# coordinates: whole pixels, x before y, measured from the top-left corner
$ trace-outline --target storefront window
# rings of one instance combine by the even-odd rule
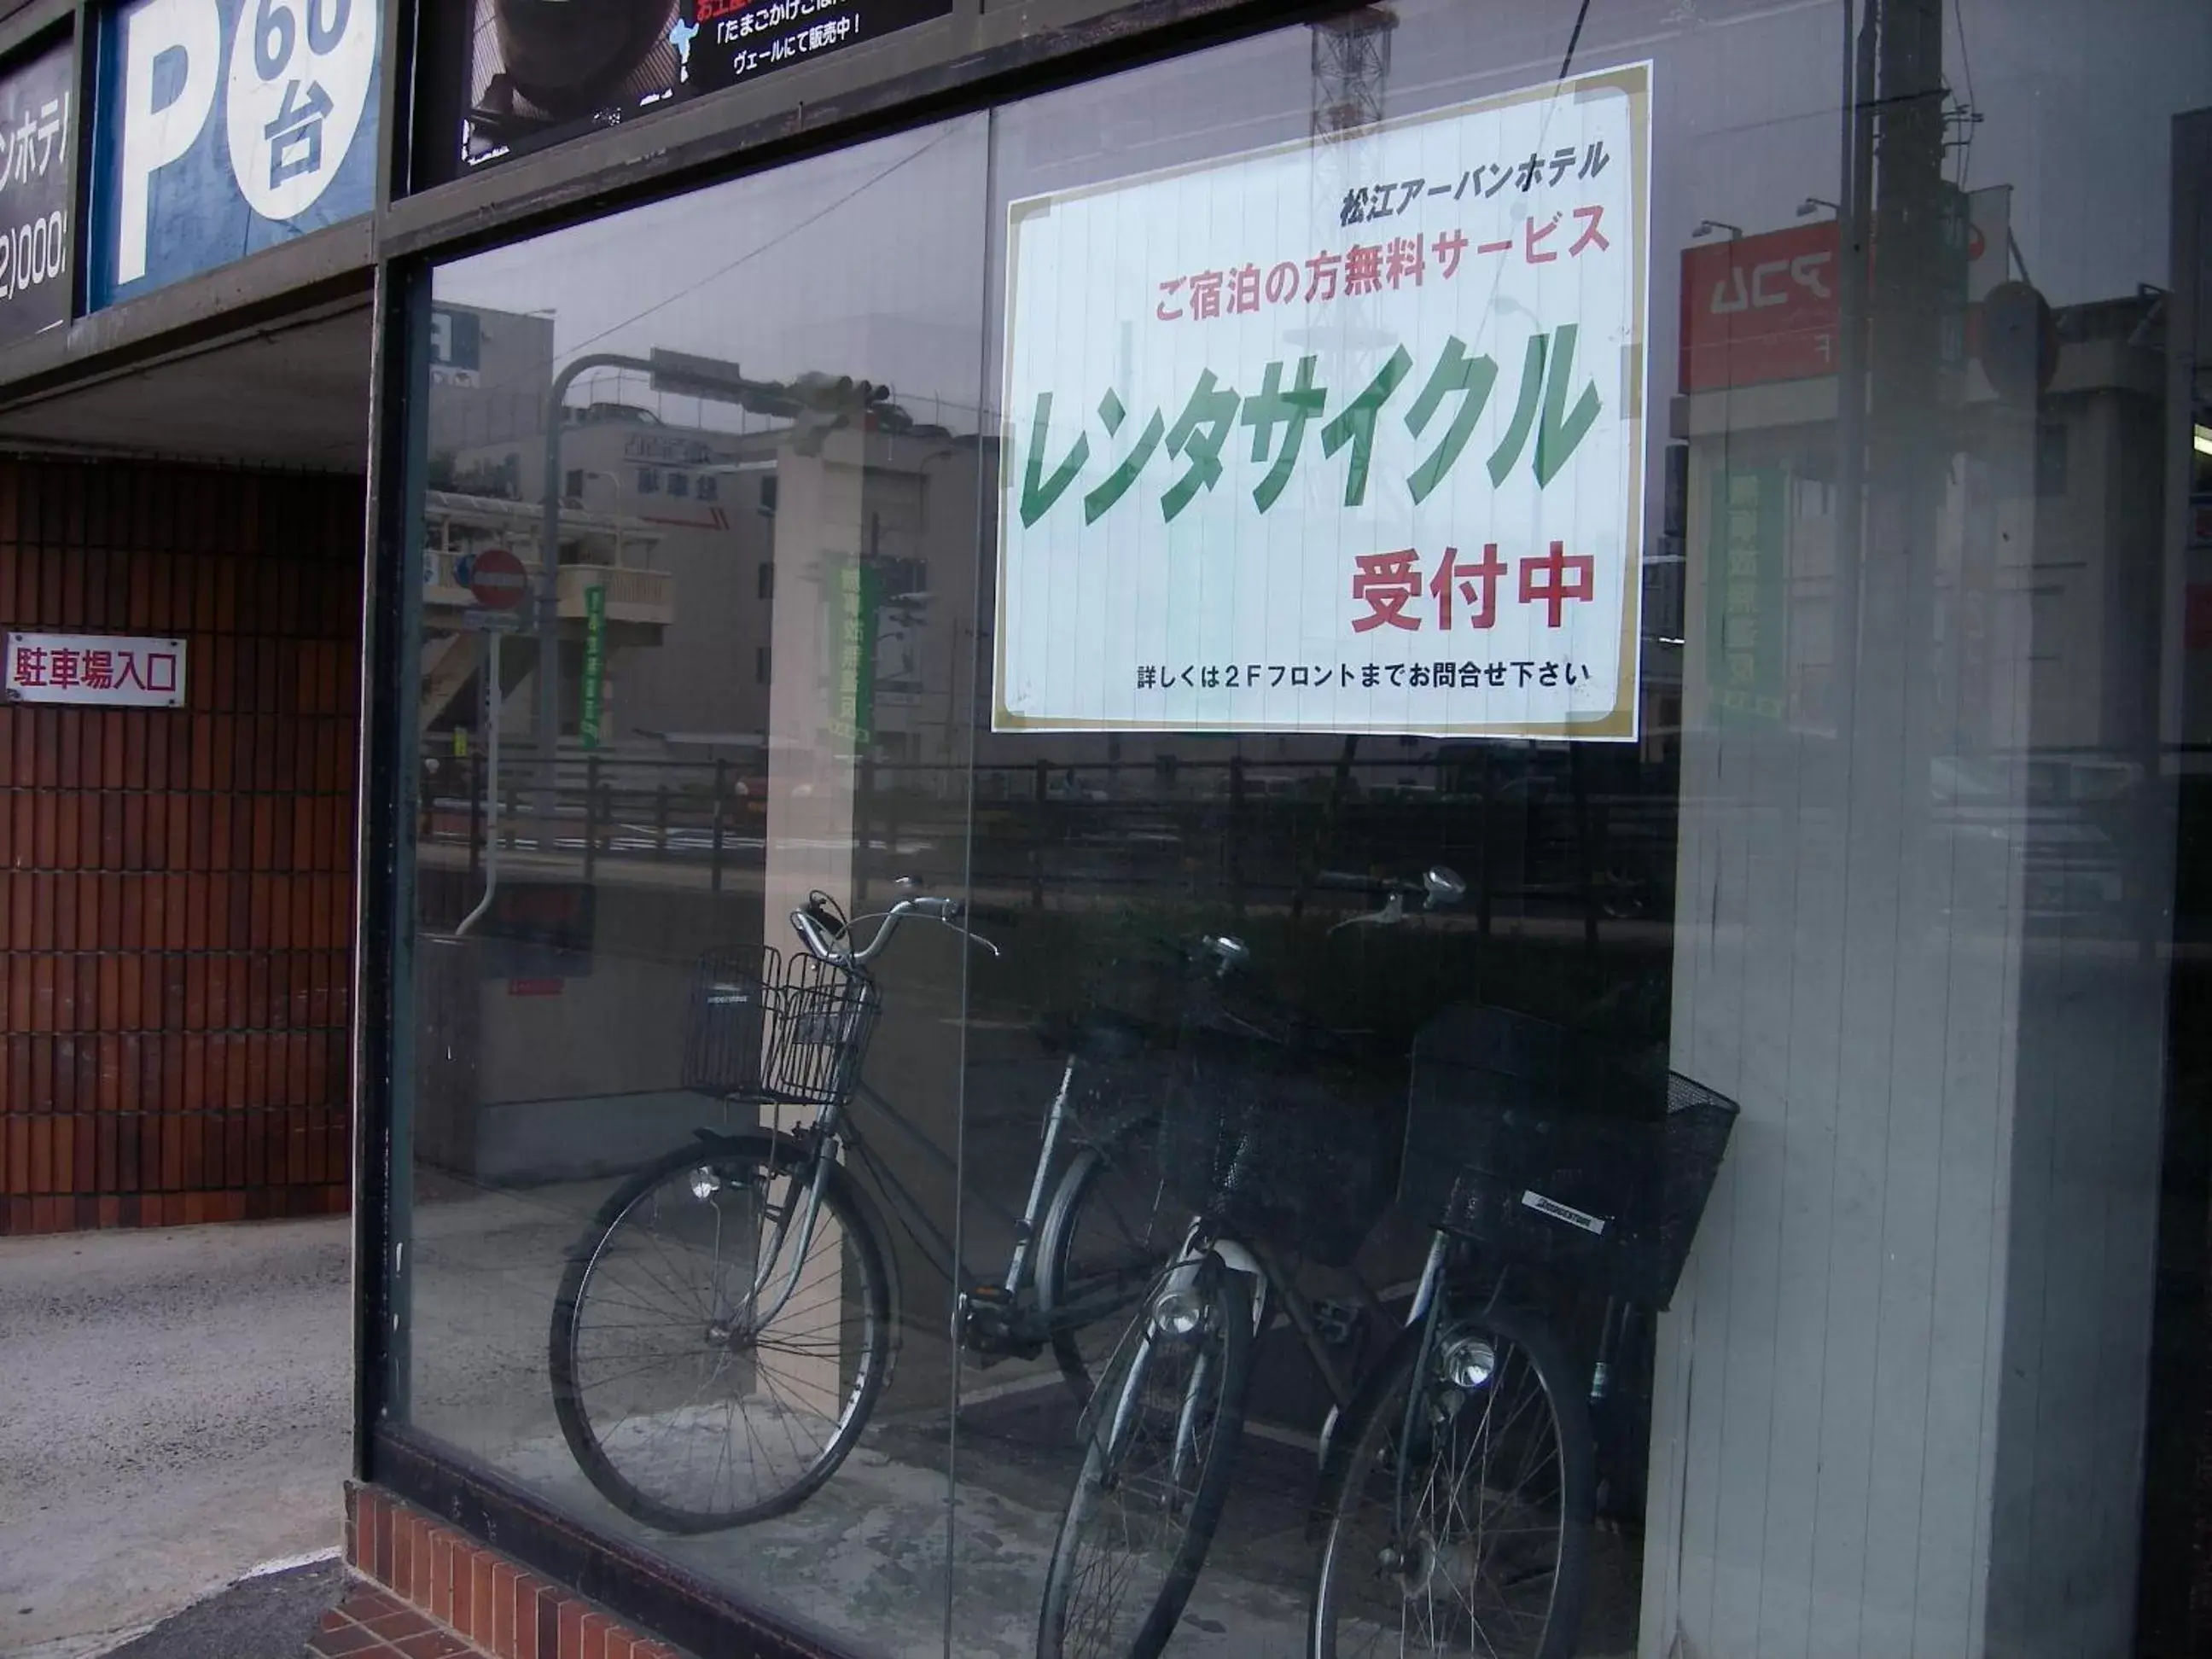
[[[433,308],[473,314],[479,369],[431,378],[421,444],[416,775],[395,1401],[406,1432],[854,1653],[1706,1655],[2179,1652],[2188,1626],[2187,1512],[2204,1254],[2196,823],[2212,401],[2204,356],[2212,26],[2196,7],[1908,3],[1522,6],[1398,0],[902,132],[440,266]]]

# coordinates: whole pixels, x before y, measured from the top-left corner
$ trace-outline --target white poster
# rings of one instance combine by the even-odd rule
[[[1312,731],[1617,738],[1636,735],[1650,107],[1649,64],[1634,64],[1223,161],[1012,204],[1008,228],[1004,456],[994,726],[999,730]]]

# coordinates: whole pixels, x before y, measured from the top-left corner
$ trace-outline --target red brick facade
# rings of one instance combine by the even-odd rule
[[[0,704],[0,1234],[231,1220],[341,1211],[348,1200],[349,1002],[353,904],[362,494],[359,479],[255,474],[137,463],[0,459],[0,630],[181,635],[187,642],[185,707],[135,709]]]
[[[421,1659],[483,1654],[495,1659],[681,1659],[676,1650],[638,1634],[574,1592],[555,1587],[433,1517],[373,1487],[349,1487],[345,1534],[345,1560],[360,1577],[341,1607],[326,1615],[308,1653],[319,1659],[388,1659],[395,1654]]]

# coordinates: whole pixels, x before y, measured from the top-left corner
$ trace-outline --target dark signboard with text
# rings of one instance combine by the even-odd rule
[[[72,51],[67,41],[0,74],[0,343],[11,343],[67,321],[70,300],[70,257],[72,237],[69,159],[73,143]]]
[[[657,108],[803,64],[951,12],[953,0],[474,0],[438,18],[445,33],[426,40],[426,118],[444,131],[427,134],[425,185],[596,129],[615,125]]]

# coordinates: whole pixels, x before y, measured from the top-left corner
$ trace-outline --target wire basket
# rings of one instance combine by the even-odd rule
[[[1370,1070],[1325,1034],[1264,1031],[1226,1018],[1185,1024],[1163,1104],[1160,1134],[1161,1173],[1170,1192],[1220,1231],[1257,1239],[1333,1267],[1348,1264],[1389,1203],[1395,1175],[1405,1099],[1396,1087],[1378,1087]]]
[[[1465,1006],[1440,1018],[1416,1042],[1398,1202],[1425,1223],[1480,1243],[1505,1262],[1551,1268],[1625,1301],[1662,1309],[1670,1304],[1738,1112],[1734,1102],[1665,1067],[1662,1049],[1626,1046],[1494,1007]]]
[[[773,947],[709,951],[696,960],[691,973],[682,1086],[709,1096],[811,1105],[834,1104],[850,1097],[880,1011],[880,989],[868,975],[805,954],[786,958]]]

